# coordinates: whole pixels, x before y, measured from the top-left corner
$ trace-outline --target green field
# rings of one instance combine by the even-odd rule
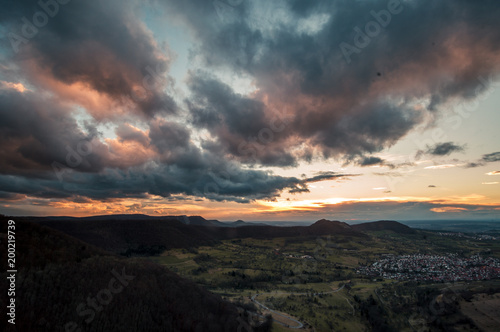
[[[437,331],[451,323],[454,327],[474,330],[474,324],[457,309],[458,305],[443,302],[444,314],[437,316],[429,306],[440,295],[453,289],[449,285],[406,282],[370,278],[356,273],[359,264],[369,264],[388,254],[439,254],[456,253],[466,256],[481,253],[500,258],[500,243],[496,241],[465,240],[458,238],[444,237],[432,232],[419,231],[415,234],[398,234],[388,231],[370,233],[370,237],[361,239],[344,236],[293,238],[256,239],[249,238],[223,241],[215,246],[192,249],[177,249],[164,252],[161,256],[150,257],[156,262],[230,300],[252,306],[262,314],[270,313],[249,300],[252,295],[259,294],[257,300],[268,308],[303,322],[306,330],[334,331],[411,331],[424,323],[425,330]],[[484,291],[485,285],[495,289],[500,287],[500,281],[495,280],[469,283],[456,283],[452,286],[458,289],[454,294],[459,297],[466,291]],[[274,331],[288,331],[293,330],[274,322]],[[293,323],[273,313],[284,325]]]

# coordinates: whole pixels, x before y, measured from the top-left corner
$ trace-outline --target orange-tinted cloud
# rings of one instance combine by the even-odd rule
[[[22,93],[23,92],[27,90],[27,89],[22,83],[18,83],[2,81],[0,79],[0,89],[14,89]]]
[[[459,207],[443,206],[445,207],[440,207],[432,208],[429,210],[438,213],[457,213],[465,211],[468,211],[467,208]]]

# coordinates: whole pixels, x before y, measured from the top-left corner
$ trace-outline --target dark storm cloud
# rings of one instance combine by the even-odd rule
[[[6,201],[14,201],[23,199],[26,196],[22,195],[13,193],[2,191],[0,191],[0,199]]]
[[[194,94],[192,102],[197,104],[189,104],[193,118],[193,123],[198,126],[202,126],[222,130],[222,127],[229,130],[231,134],[245,137],[253,135],[266,125],[265,120],[265,108],[262,102],[234,93],[230,87],[207,75],[202,73],[190,79],[190,88]]]
[[[217,155],[202,151],[191,143],[189,130],[176,123],[159,120],[150,123],[149,138],[136,128],[124,125],[117,129],[118,140],[138,142],[153,147],[157,162],[142,164],[126,164],[122,159],[114,159],[110,150],[97,136],[92,136],[82,131],[74,119],[67,115],[67,110],[50,97],[44,98],[30,92],[23,93],[10,89],[1,89],[0,94],[0,145],[5,148],[1,150],[0,181],[4,199],[19,199],[26,195],[42,198],[70,198],[75,195],[97,199],[120,198],[142,198],[154,195],[168,197],[174,194],[183,194],[209,198],[213,200],[247,202],[257,199],[273,199],[286,189],[307,188],[305,182],[337,178],[340,174],[327,174],[305,181],[290,177],[281,177],[265,171],[242,169],[239,164],[231,163]],[[58,164],[61,169],[53,169],[54,162]]]
[[[437,143],[436,145],[432,146],[427,149],[426,153],[429,154],[437,156],[445,156],[455,152],[463,152],[464,150],[464,146],[461,146],[456,144],[452,142],[447,142],[443,143]]]
[[[29,91],[22,93],[16,90],[8,89],[0,89],[0,147],[0,169],[2,174],[23,174],[29,176],[42,176],[43,172],[50,171],[52,162],[57,162],[63,164],[75,162],[75,150],[81,150],[85,154],[89,145],[95,152],[73,167],[77,170],[85,172],[95,172],[100,170],[104,167],[102,158],[98,152],[102,151],[104,146],[100,144],[91,145],[96,142],[96,137],[91,134],[82,132],[73,118],[67,115],[67,111],[53,99],[48,97],[43,97]]]
[[[167,8],[173,13],[182,15],[199,42],[195,50],[209,68],[227,68],[236,73],[243,73],[251,76],[259,90],[252,97],[256,102],[265,100],[265,109],[259,108],[249,120],[248,129],[256,131],[271,108],[285,110],[290,117],[290,124],[282,135],[266,146],[267,154],[257,154],[256,159],[263,164],[273,164],[274,160],[268,154],[275,153],[281,156],[283,146],[296,147],[299,141],[302,148],[290,151],[289,162],[294,163],[301,159],[309,160],[315,155],[352,161],[363,155],[376,152],[397,142],[417,125],[433,117],[442,104],[458,99],[472,99],[489,87],[480,79],[497,72],[499,60],[500,23],[497,19],[500,9],[495,1],[476,2],[468,1],[393,1],[396,7],[388,23],[366,42],[366,46],[358,46],[359,52],[353,53],[348,64],[340,46],[343,42],[356,46],[357,27],[364,31],[367,23],[388,12],[388,1],[291,1],[275,3],[252,1],[244,1],[227,11],[219,11],[205,1],[192,0],[180,2],[166,1]],[[204,89],[207,104],[193,111],[197,126],[218,128],[217,120],[220,115],[225,121],[225,131],[215,130],[221,146],[233,146],[227,151],[237,157],[241,155],[234,147],[235,134],[241,128],[240,121],[227,121],[226,110],[216,104],[209,94],[218,92]],[[195,99],[200,93],[197,84],[193,83]],[[416,107],[422,100],[429,101]]]
[[[131,152],[131,156],[115,156],[116,145],[106,145],[99,135],[84,132],[67,110],[54,99],[27,91],[23,93],[13,89],[0,89],[0,144],[3,148],[0,152],[0,187],[4,193],[3,199],[21,199],[25,195],[42,198],[70,198],[76,195],[95,199],[128,198],[143,198],[152,195],[167,197],[176,194],[183,194],[209,198],[213,200],[247,202],[257,199],[273,199],[286,189],[307,188],[303,181],[292,177],[281,177],[266,171],[242,169],[240,164],[230,162],[216,154],[201,150],[192,143],[189,131],[180,124],[163,120],[150,121],[148,137],[140,130],[129,125],[123,125],[117,128],[117,142],[136,142],[140,144]],[[135,160],[135,155],[148,147],[154,152],[153,159]]]
[[[34,62],[30,70],[32,75],[39,71],[41,75],[50,75],[56,80],[65,84],[83,83],[96,91],[107,95],[116,101],[129,100],[144,114],[150,116],[158,112],[173,112],[177,109],[175,103],[171,97],[162,91],[168,84],[166,73],[171,61],[158,46],[151,33],[144,26],[139,17],[135,15],[138,2],[133,0],[121,1],[79,1],[73,0],[64,5],[59,5],[56,13],[54,7],[48,9],[55,14],[47,20],[47,24],[38,28],[35,25],[38,11],[46,16],[41,6],[31,0],[14,1],[9,5],[3,6],[0,16],[0,22],[10,34],[3,41],[4,48],[13,51],[12,59],[23,64]],[[22,19],[26,17],[28,24]]]
[[[147,167],[133,168],[126,171],[115,169],[107,169],[99,173],[82,173],[70,172],[62,174],[62,182],[55,179],[40,179],[34,181],[22,176],[0,175],[0,184],[3,190],[13,195],[22,194],[42,198],[70,198],[76,196],[103,200],[117,198],[144,198],[154,195],[166,197],[176,194],[183,194],[203,197],[217,201],[232,201],[246,203],[256,199],[272,199],[278,196],[286,188],[294,189],[302,182],[295,178],[280,177],[267,172],[236,169],[227,177],[226,173],[214,172],[208,172],[204,169],[190,169],[164,165],[156,165]]]
[[[382,101],[373,103],[367,106],[353,106],[352,114],[347,114],[339,120],[335,114],[333,119],[328,114],[328,106],[314,112],[307,109],[301,109],[289,119],[289,114],[270,111],[262,101],[242,96],[233,92],[230,87],[213,78],[209,78],[205,75],[192,75],[190,82],[192,97],[188,102],[195,126],[206,129],[218,139],[217,149],[221,149],[245,162],[253,163],[257,161],[265,165],[282,166],[294,166],[300,159],[311,160],[311,148],[319,147],[323,156],[327,158],[341,154],[347,159],[351,159],[366,152],[375,152],[380,150],[382,146],[393,144],[419,122],[420,115],[410,108],[403,106],[398,107]],[[297,135],[300,141],[307,143],[305,148],[294,153],[290,150],[296,143]]]
[[[150,140],[149,139],[144,133],[136,128],[135,128],[128,124],[120,124],[115,131],[116,135],[118,136],[120,140],[125,141],[135,141],[139,143],[144,146],[148,145]]]
[[[223,151],[238,158],[242,162],[249,163],[260,162],[267,165],[284,166],[290,166],[296,163],[295,157],[287,150],[288,146],[284,146],[286,137],[291,132],[286,130],[287,125],[279,115],[271,113],[266,113],[266,107],[262,101],[257,100],[243,96],[234,92],[229,86],[202,72],[191,75],[189,85],[193,95],[187,102],[192,118],[192,123],[197,127],[207,129],[211,135],[217,137],[217,142],[205,142],[205,148],[218,152]]]
[[[181,167],[196,168],[200,166],[200,152],[198,148],[194,146],[190,140],[190,132],[183,126],[176,123],[158,120],[150,124],[149,137],[158,154],[161,162],[167,164],[177,164]]]
[[[344,115],[340,121],[332,120],[327,118],[321,121],[321,118],[311,121],[307,114],[301,114],[299,118],[295,122],[296,130],[300,133],[303,128],[302,124],[309,122],[307,125],[317,126],[318,132],[311,132],[311,128],[307,130],[306,134],[312,134],[311,145],[321,147],[325,156],[327,157],[339,155],[352,157],[353,156],[380,151],[382,147],[388,146],[393,144],[404,135],[419,122],[419,115],[411,109],[404,106],[395,106],[384,102],[371,104],[367,107],[352,107],[356,109],[352,114]]]

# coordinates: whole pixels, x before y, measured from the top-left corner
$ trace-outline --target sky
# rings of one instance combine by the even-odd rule
[[[481,220],[500,219],[500,111],[500,5],[499,1],[433,0],[275,0],[183,0],[107,0],[9,0],[0,13],[0,212],[7,215],[76,216],[130,213],[157,215],[201,215],[209,219],[262,221],[367,220],[458,219]]]

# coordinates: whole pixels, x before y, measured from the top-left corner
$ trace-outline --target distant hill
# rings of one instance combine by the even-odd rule
[[[332,232],[342,232],[348,230],[352,230],[351,226],[344,222],[336,221],[332,221],[324,219],[321,219],[309,226],[312,230],[313,229],[317,231]]]
[[[246,222],[242,220],[236,220],[238,221],[230,222],[221,222],[221,224],[224,224],[223,227],[233,227],[252,226],[268,226],[264,223]]]
[[[0,324],[0,331],[78,331],[76,327],[87,331],[237,331],[242,321],[242,311],[232,304],[188,281],[181,278],[167,269],[144,259],[128,258],[113,255],[53,229],[36,224],[16,220],[16,260],[18,264],[16,298],[16,326],[9,325],[4,318]],[[7,290],[7,275],[5,267],[0,274],[0,284],[2,289]],[[0,255],[2,262],[7,262],[7,250],[1,250]],[[0,296],[0,304],[4,309],[7,305],[5,296]],[[6,219],[1,220],[2,231],[6,230]],[[7,235],[0,232],[0,241],[5,242]],[[115,225],[116,220],[110,220],[111,224]]]
[[[365,238],[369,237],[365,232],[380,231],[390,231],[401,234],[414,234],[415,230],[398,222],[385,220],[353,225],[338,221],[320,220],[309,226],[299,226],[283,227],[260,224],[249,225],[241,220],[233,223],[224,223],[212,220],[207,220],[200,216],[158,217],[152,217],[141,215],[135,215],[124,218],[122,216],[75,218],[26,218],[26,220],[33,220],[43,225],[56,229],[97,247],[116,253],[128,256],[149,256],[159,254],[165,250],[173,248],[192,248],[205,245],[212,245],[222,240],[242,238],[257,238],[296,237],[337,235],[358,238]],[[218,224],[224,224],[223,228]]]
[[[205,231],[215,237],[221,239],[244,238],[265,238],[288,237],[318,236],[339,235],[357,237],[367,237],[367,235],[358,231],[354,230],[347,224],[336,221],[328,221],[321,221],[309,226],[299,226],[285,227],[262,225],[245,226],[226,228],[205,228]]]
[[[117,214],[113,215],[104,215],[85,217],[70,217],[64,216],[42,217],[29,217],[30,220],[39,222],[44,221],[112,221],[110,220],[129,221],[138,220],[142,221],[147,220],[159,220],[164,221],[171,220],[175,220],[187,225],[223,227],[235,227],[257,225],[266,225],[261,223],[251,223],[240,220],[233,222],[221,222],[217,220],[208,220],[200,216],[188,216],[184,215],[178,216],[151,216],[143,214]]]
[[[309,226],[303,226],[283,227],[253,224],[253,226],[239,220],[231,226],[219,227],[207,222],[203,217],[151,217],[139,215],[132,217],[122,218],[114,216],[108,219],[103,217],[71,218],[35,218],[25,217],[24,220],[31,221],[56,229],[97,247],[116,253],[129,256],[149,256],[159,254],[165,250],[173,248],[188,248],[214,244],[221,240],[240,238],[265,238],[338,235],[357,237],[367,237],[367,235],[342,222],[321,220]]]
[[[226,226],[225,224],[217,220],[208,220],[200,216],[182,216],[178,217],[173,217],[185,224],[188,225],[205,226],[222,227]]]
[[[396,233],[405,234],[414,234],[416,231],[408,226],[407,226],[396,221],[382,220],[381,221],[377,221],[364,223],[350,226],[355,230],[362,232],[373,231],[392,231]]]
[[[417,220],[403,221],[401,222],[413,228],[430,230],[437,231],[449,231],[453,232],[476,233],[483,233],[491,231],[496,231],[500,230],[500,220],[441,220]]]

